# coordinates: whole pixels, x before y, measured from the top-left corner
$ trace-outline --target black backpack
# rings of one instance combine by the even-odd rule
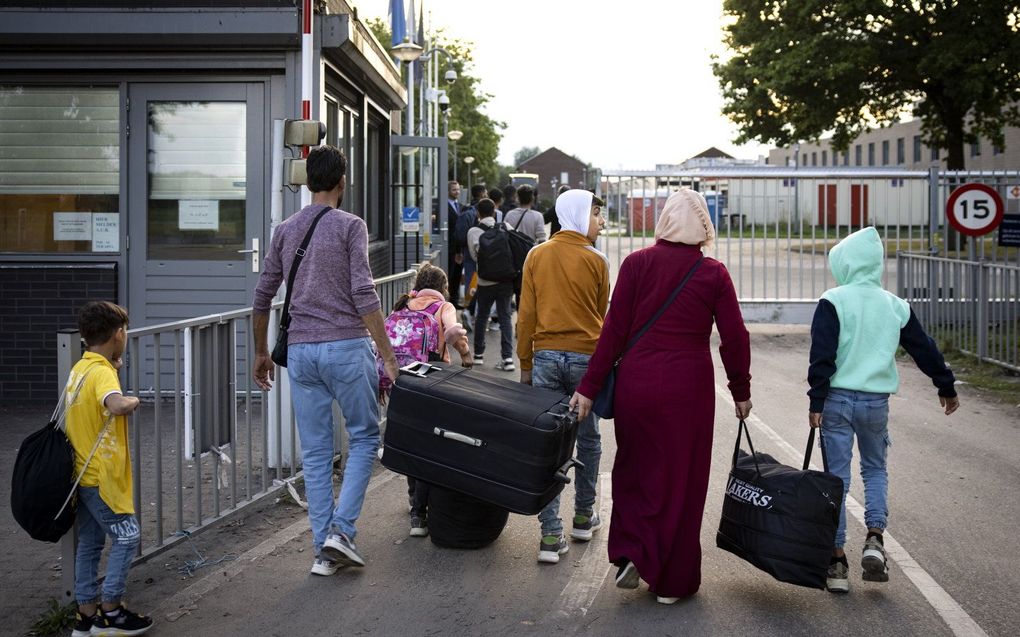
[[[502,223],[489,227],[479,223],[477,227],[483,230],[479,240],[478,253],[478,274],[479,278],[494,282],[513,282],[516,278],[517,270],[510,241],[510,233]]]
[[[522,273],[525,261],[528,254],[535,244],[534,240],[530,237],[517,229],[523,221],[527,212],[525,212],[514,227],[508,230],[508,238],[514,266],[517,277]]]
[[[18,450],[12,478],[11,507],[15,520],[33,539],[54,543],[58,542],[74,523],[75,509],[71,500],[81,476],[76,480],[74,472],[75,458],[73,449],[64,431],[65,399],[63,393],[60,402],[46,425],[23,440]],[[77,399],[85,378],[79,384],[71,402]],[[90,457],[89,461],[106,431],[105,426]],[[106,427],[111,423],[108,417]]]

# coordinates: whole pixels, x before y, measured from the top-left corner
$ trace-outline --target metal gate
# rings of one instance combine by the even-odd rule
[[[607,200],[607,231],[601,245],[610,258],[613,277],[625,256],[654,242],[654,228],[667,197],[683,185],[704,193],[717,231],[716,245],[706,253],[724,263],[728,267],[748,321],[808,323],[817,298],[835,283],[827,265],[827,251],[848,234],[866,226],[875,226],[884,239],[887,257],[882,281],[887,290],[896,291],[896,253],[911,252],[1020,264],[1017,248],[1005,249],[997,246],[997,233],[964,242],[955,233],[946,240],[944,206],[950,191],[961,183],[988,183],[1005,195],[1006,188],[1020,183],[1020,172],[954,172],[859,169],[808,170],[789,168],[756,167],[681,171],[602,171],[599,183],[600,194]],[[1020,201],[1009,199],[1006,214],[1020,214]]]
[[[393,243],[391,267],[393,272],[405,271],[414,264],[429,260],[434,253],[439,252],[439,264],[446,264],[448,231],[446,222],[448,166],[446,137],[401,136],[391,136],[390,167],[389,173],[394,181],[390,183],[393,221]],[[405,211],[413,213],[405,217]]]

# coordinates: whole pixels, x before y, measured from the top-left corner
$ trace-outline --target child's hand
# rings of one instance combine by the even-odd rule
[[[817,428],[821,427],[822,423],[822,412],[809,412],[809,424],[811,428]]]
[[[945,409],[945,413],[947,416],[953,414],[960,406],[959,396],[951,397],[940,397],[940,405]]]

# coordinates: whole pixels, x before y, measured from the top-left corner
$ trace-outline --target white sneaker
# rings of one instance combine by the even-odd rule
[[[342,533],[331,533],[327,538],[321,551],[322,556],[343,565],[357,566],[361,567],[365,566],[365,561],[357,551],[353,542]]]
[[[678,597],[671,597],[657,596],[656,601],[661,604],[672,604],[676,603],[679,599]]]
[[[340,569],[341,565],[339,562],[330,560],[325,558],[320,557],[315,559],[310,571],[312,575],[327,576],[332,576]]]
[[[480,365],[484,364],[484,356],[480,354],[475,354],[473,357],[473,364],[476,365]]]
[[[515,366],[512,358],[507,358],[497,363],[496,368],[499,370],[513,372],[511,371],[515,371]]]

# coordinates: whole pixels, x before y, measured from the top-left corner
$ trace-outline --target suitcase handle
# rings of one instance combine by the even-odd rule
[[[440,370],[441,368],[431,365],[426,362],[419,362],[418,361],[401,368],[400,371],[421,378],[425,378],[430,371],[435,370]]]
[[[575,458],[571,458],[564,463],[553,475],[553,479],[564,484],[570,484],[572,479],[566,474],[572,467],[583,468],[584,464],[579,461]]]
[[[466,435],[436,427],[435,426],[433,433],[439,437],[449,439],[476,447],[482,447],[485,443],[480,439],[471,437]]]

